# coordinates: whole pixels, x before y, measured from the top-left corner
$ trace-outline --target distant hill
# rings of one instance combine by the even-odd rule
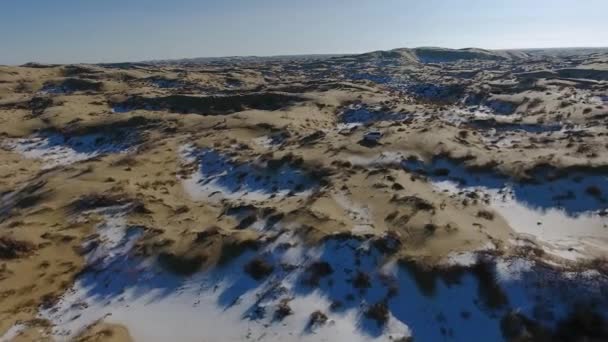
[[[516,51],[504,50],[500,51],[494,50],[487,50],[475,48],[453,49],[434,47],[421,47],[417,48],[402,48],[385,51],[376,51],[348,57],[361,61],[386,60],[396,60],[402,63],[436,63],[453,62],[461,60],[507,60],[529,58],[528,54],[522,51]]]
[[[288,55],[266,56],[237,56],[215,57],[202,57],[178,59],[158,60],[146,61],[142,63],[157,64],[171,63],[182,64],[210,64],[214,63],[237,62],[283,62],[293,60],[293,61],[314,60],[322,60],[345,55],[341,54],[311,54],[309,55]]]
[[[542,56],[565,57],[576,56],[597,54],[600,53],[608,53],[608,47],[601,48],[595,47],[591,48],[587,47],[577,47],[575,48],[552,48],[536,49],[532,49],[510,50],[511,51],[520,51],[532,56]]]
[[[490,50],[476,48],[453,49],[437,47],[419,47],[415,48],[400,48],[389,50],[382,50],[358,54],[321,54],[299,55],[263,56],[239,56],[217,57],[206,57],[147,61],[142,63],[159,64],[204,64],[250,62],[265,62],[305,61],[326,60],[330,59],[348,62],[382,62],[392,61],[403,64],[412,63],[446,63],[467,60],[485,60],[489,61],[512,60],[518,60],[536,57],[561,57],[581,55],[588,55],[603,52],[608,52],[608,48],[566,48],[532,49]]]

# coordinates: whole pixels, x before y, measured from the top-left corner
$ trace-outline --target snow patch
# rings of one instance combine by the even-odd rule
[[[94,133],[82,135],[68,136],[58,133],[53,132],[49,133],[42,133],[30,138],[22,138],[9,140],[6,144],[6,147],[30,159],[40,159],[44,161],[43,169],[47,169],[62,165],[67,165],[86,160],[105,154],[118,153],[125,153],[131,151],[137,140],[136,134],[120,130],[111,134]]]
[[[258,201],[289,196],[309,196],[318,185],[317,181],[310,175],[304,171],[287,163],[271,167],[268,163],[254,162],[240,163],[233,161],[228,157],[214,150],[208,149],[198,150],[189,145],[181,148],[182,157],[186,162],[198,164],[198,170],[183,181],[184,187],[191,197],[198,200],[219,200],[225,198]]]
[[[484,171],[470,171],[462,163],[444,158],[438,158],[426,165],[419,161],[408,159],[401,163],[407,169],[415,172],[423,170],[438,189],[451,193],[456,196],[469,192],[477,192],[480,198],[488,201],[490,207],[497,211],[517,233],[534,238],[546,247],[548,252],[567,259],[577,259],[584,255],[594,256],[594,250],[605,253],[608,249],[608,217],[602,213],[606,208],[605,199],[600,198],[608,193],[608,176],[600,174],[588,174],[581,171],[571,172],[564,176],[554,177],[551,170],[539,170],[534,173],[535,182],[517,182],[490,170]]]

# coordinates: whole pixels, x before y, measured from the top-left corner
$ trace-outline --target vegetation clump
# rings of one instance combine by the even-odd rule
[[[370,306],[365,313],[366,317],[375,321],[379,325],[377,326],[382,326],[386,324],[389,318],[389,312],[387,304],[383,302],[379,302]]]
[[[313,312],[310,316],[309,321],[309,325],[308,323],[309,328],[312,328],[324,325],[327,321],[328,319],[327,315],[322,312],[318,310]]]
[[[11,238],[7,236],[2,236],[4,237],[0,237],[0,260],[7,260],[14,259],[26,256],[30,254],[34,250],[34,246],[32,243],[25,241],[21,241]]]
[[[254,279],[259,281],[263,279],[270,275],[274,271],[274,266],[267,261],[261,258],[255,258],[249,262],[244,268],[245,272],[250,275]]]

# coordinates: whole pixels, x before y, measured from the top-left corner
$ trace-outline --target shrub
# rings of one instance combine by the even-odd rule
[[[327,315],[322,312],[318,310],[317,310],[310,315],[309,323],[309,327],[321,326],[325,324],[326,323],[328,319]]]
[[[370,288],[371,286],[371,281],[370,276],[366,273],[359,271],[358,270],[357,274],[353,280],[353,285],[355,288],[362,289]]]
[[[275,313],[275,319],[279,320],[283,320],[286,317],[294,313],[293,312],[293,311],[289,305],[289,299],[282,299],[278,305],[276,310]]]
[[[308,278],[306,279],[306,283],[311,286],[317,286],[322,278],[330,275],[333,273],[333,269],[329,263],[322,261],[318,261],[310,264],[307,268]]]
[[[20,257],[29,255],[33,251],[34,247],[32,243],[25,241],[20,241],[6,236],[4,237],[0,237],[0,260],[15,259]]]
[[[479,212],[478,210],[477,216],[484,219],[491,221],[494,219],[494,215],[492,212],[485,210],[480,210]]]
[[[271,274],[274,270],[274,266],[265,260],[260,258],[255,258],[249,262],[244,268],[245,272],[249,274],[252,278],[259,281],[265,278]]]
[[[160,265],[172,272],[176,274],[185,276],[193,274],[197,272],[201,267],[206,258],[200,255],[192,256],[182,256],[176,255],[172,253],[161,253],[158,258]]]
[[[602,196],[602,192],[600,188],[597,186],[590,186],[586,188],[586,192],[590,195],[594,197],[598,198]]]
[[[375,321],[379,326],[383,326],[388,321],[389,317],[389,311],[386,303],[380,302],[370,306],[365,313],[366,317]]]

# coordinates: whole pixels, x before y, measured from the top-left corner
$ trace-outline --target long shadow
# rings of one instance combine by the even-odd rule
[[[487,130],[488,129],[494,129],[499,132],[519,131],[523,131],[529,133],[545,133],[554,132],[562,130],[563,126],[559,124],[544,125],[538,124],[510,123],[500,123],[493,120],[472,120],[467,123],[467,125],[477,129]]]
[[[410,115],[405,113],[395,113],[379,111],[371,111],[365,107],[361,108],[350,109],[346,111],[342,114],[340,118],[342,122],[347,124],[356,123],[366,124],[375,122],[388,121],[401,121],[406,119],[410,117]]]
[[[469,94],[464,100],[464,104],[467,106],[485,106],[491,109],[495,114],[500,115],[510,115],[514,113],[518,105],[515,103],[513,103],[496,99],[488,99],[486,95],[482,94]]]
[[[133,254],[132,247],[141,238],[143,231],[137,227],[129,227],[120,241],[110,248],[103,248],[103,245],[98,245],[88,253],[90,263],[78,276],[76,286],[84,290],[87,297],[91,298],[98,302],[105,302],[113,300],[124,294],[126,290],[133,290],[133,298],[137,299],[153,290],[158,291],[154,299],[158,300],[172,293],[181,285],[183,278],[166,273],[160,272],[160,267],[155,267],[150,272],[150,265],[146,260]]]
[[[94,155],[116,153],[124,152],[138,143],[139,137],[137,133],[123,129],[117,129],[112,131],[108,131],[101,133],[94,133],[79,135],[68,136],[57,132],[43,132],[37,135],[37,140],[25,140],[18,143],[21,149],[25,151],[36,151],[53,150],[57,148],[65,149],[66,148],[70,149],[77,153],[82,154]]]
[[[370,337],[378,337],[382,335],[384,330],[383,323],[370,318],[365,314],[366,308],[374,304],[385,302],[389,298],[390,287],[386,286],[387,280],[378,272],[383,256],[377,249],[367,246],[357,239],[331,239],[325,242],[322,252],[318,258],[314,260],[315,265],[325,264],[330,266],[331,272],[325,272],[321,277],[317,274],[318,270],[314,267],[306,267],[304,272],[299,276],[293,292],[298,296],[305,296],[317,291],[330,302],[332,314],[341,315],[354,309],[358,314],[357,326],[360,331]]]
[[[608,281],[606,277],[584,281],[579,277],[568,277],[557,270],[540,265],[513,262],[487,259],[468,267],[460,266],[442,269],[425,268],[414,263],[401,263],[391,270],[382,269],[385,255],[366,241],[350,240],[327,240],[319,258],[310,261],[317,265],[321,262],[328,264],[333,272],[317,278],[314,273],[303,271],[294,290],[296,296],[304,296],[317,291],[332,303],[332,314],[340,314],[347,311],[354,310],[359,313],[358,329],[367,336],[378,337],[384,333],[384,323],[368,317],[368,310],[373,304],[384,303],[388,309],[391,318],[401,321],[411,329],[416,340],[430,341],[441,340],[467,341],[476,340],[494,341],[503,340],[501,318],[509,312],[516,311],[529,316],[539,323],[553,328],[561,317],[566,317],[576,306],[600,307],[608,303],[604,286]],[[540,305],[545,309],[545,315],[536,318]],[[607,317],[608,311],[604,308],[602,314]],[[318,271],[319,267],[313,267],[311,272]]]
[[[146,110],[166,110],[173,113],[208,115],[228,115],[248,109],[263,110],[272,111],[287,107],[304,100],[303,98],[290,94],[267,92],[269,93],[254,93],[213,96],[171,95],[156,97],[143,97],[135,96],[130,98],[123,102],[111,104],[115,112],[123,112],[141,109]]]
[[[545,210],[556,208],[564,210],[569,216],[576,216],[585,212],[603,210],[608,208],[608,175],[603,172],[597,172],[582,170],[571,170],[561,171],[551,167],[540,167],[530,172],[530,181],[518,181],[501,174],[491,169],[469,169],[462,162],[444,157],[438,157],[433,159],[431,163],[426,164],[418,160],[409,159],[402,162],[402,166],[407,170],[424,174],[434,182],[449,181],[455,183],[460,189],[464,190],[482,187],[483,188],[497,190],[508,189],[517,201],[533,208]]]
[[[119,129],[102,133],[94,133],[71,137],[56,133],[50,133],[45,135],[48,141],[47,147],[60,146],[67,146],[79,153],[117,153],[125,151],[134,145],[137,140],[137,134],[125,130]]]
[[[414,96],[420,99],[427,101],[443,103],[455,103],[465,96],[465,87],[461,85],[446,85],[427,83],[416,83],[407,87],[407,91]]]
[[[348,78],[355,81],[360,80],[364,80],[371,81],[378,84],[388,84],[392,82],[393,78],[389,76],[385,75],[375,74],[364,72],[360,72],[356,73],[352,73],[346,76]]]
[[[223,266],[188,277],[173,275],[157,265],[134,255],[131,248],[141,236],[141,229],[129,228],[121,240],[107,248],[105,262],[94,264],[79,276],[77,282],[89,298],[102,303],[119,300],[128,292],[130,301],[145,296],[150,304],[180,292],[187,286],[199,283],[200,291],[217,294],[218,310],[234,309],[242,297],[256,295],[254,303],[245,307],[237,306],[242,318],[255,321],[265,318],[267,308],[276,306],[279,300],[288,296],[303,298],[316,292],[330,303],[328,317],[339,316],[353,311],[357,313],[356,327],[365,336],[378,337],[386,333],[387,321],[395,319],[409,326],[417,340],[450,340],[459,341],[482,340],[502,340],[501,317],[514,310],[552,328],[577,305],[594,305],[605,310],[600,313],[606,317],[608,300],[608,281],[605,276],[593,278],[581,275],[567,276],[554,269],[523,260],[509,261],[482,259],[472,266],[447,269],[425,268],[413,263],[400,263],[392,267],[384,264],[391,254],[375,240],[346,237],[327,238],[318,248],[284,247],[284,241],[292,241],[293,236],[283,236],[259,252],[248,251]],[[264,260],[274,268],[263,278],[256,279],[243,269],[254,258]],[[370,308],[380,306],[386,309],[385,315],[370,315]],[[305,329],[302,334],[313,333]]]
[[[92,80],[85,79],[79,78],[67,78],[57,83],[53,82],[47,83],[42,87],[41,91],[46,93],[53,94],[70,94],[79,91],[84,91],[97,92],[103,90],[103,83]]]
[[[245,163],[238,163],[231,160],[227,157],[214,150],[208,149],[193,152],[193,154],[199,162],[199,170],[202,176],[201,182],[204,184],[212,183],[227,192],[237,192],[241,191],[256,192],[267,194],[271,194],[279,192],[298,193],[314,188],[318,185],[318,181],[308,172],[286,162],[280,161],[271,165],[269,162],[263,164]]]

